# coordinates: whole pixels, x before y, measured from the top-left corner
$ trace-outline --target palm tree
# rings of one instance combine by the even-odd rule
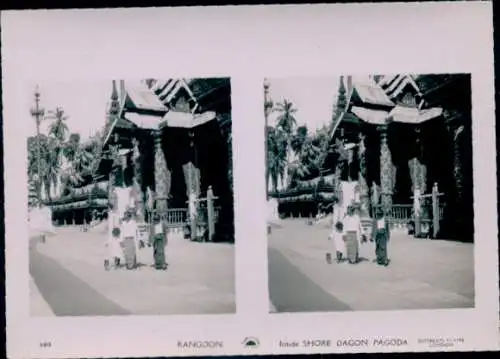
[[[286,167],[286,139],[282,131],[271,126],[268,126],[267,131],[267,166],[268,170],[269,180],[271,180],[271,185],[274,192],[277,191],[279,179],[283,177]]]
[[[277,104],[275,109],[279,114],[277,118],[277,128],[283,131],[286,141],[286,168],[284,172],[284,176],[288,176],[289,172],[288,164],[291,162],[290,160],[292,148],[292,138],[297,122],[294,116],[297,111],[297,109],[293,107],[293,103],[286,99],[282,102]],[[288,178],[285,178],[284,183],[285,186],[289,186],[289,182]]]
[[[62,143],[66,140],[66,136],[68,131],[68,127],[66,122],[68,118],[61,107],[57,107],[55,111],[50,111],[46,118],[55,120],[53,121],[49,128],[49,134],[58,140]]]
[[[303,125],[304,126],[299,126],[296,130],[294,135],[292,136],[291,143],[291,148],[292,148],[294,152],[299,153],[301,152],[303,144],[307,141],[309,135],[307,126]]]
[[[279,115],[277,119],[277,127],[284,131],[286,135],[291,137],[295,128],[297,122],[294,115],[297,111],[297,109],[293,107],[293,103],[286,99],[282,102],[277,104],[275,111],[279,112]]]
[[[301,130],[302,134],[298,134],[298,136],[303,136],[299,142],[295,138],[295,149],[298,154],[297,160],[292,163],[291,169],[292,175],[291,182],[301,181],[317,177],[321,175],[322,159],[322,154],[325,141],[328,141],[328,130],[321,128],[311,135],[304,135],[305,130]]]
[[[45,145],[42,152],[42,177],[43,175],[42,181],[45,188],[47,200],[51,202],[52,196],[52,188],[55,188],[57,185],[59,177],[60,165],[61,165],[60,156],[61,145],[58,140],[52,137],[48,137]]]
[[[85,144],[81,143],[80,135],[76,133],[72,133],[65,145],[63,150],[64,156],[67,161],[66,165],[62,168],[60,177],[62,182],[63,191],[67,192],[69,187],[77,185],[84,181],[84,177],[92,174],[95,168],[95,161],[97,160],[98,156],[97,152],[99,148],[99,139],[91,137],[91,139]]]

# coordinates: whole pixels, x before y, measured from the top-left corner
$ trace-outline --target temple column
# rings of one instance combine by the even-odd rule
[[[154,167],[155,189],[156,210],[163,212],[168,208],[168,198],[170,190],[171,182],[171,174],[168,168],[162,144],[162,132],[157,130],[154,134]]]
[[[342,187],[342,177],[343,167],[345,159],[341,157],[340,153],[343,151],[344,141],[344,129],[340,127],[339,131],[340,131],[339,137],[335,141],[336,152],[337,157],[334,169],[334,182],[335,194],[337,198],[337,202],[335,206],[334,205],[333,216],[334,218],[338,218],[342,217],[343,204],[344,202]]]
[[[137,220],[144,223],[145,217],[144,194],[142,190],[142,157],[139,148],[140,143],[135,137],[133,140],[133,156],[134,172],[133,185],[136,197],[135,199],[135,203],[137,211]]]
[[[461,150],[460,141],[464,126],[460,125],[460,126],[453,128],[453,175],[455,182],[455,188],[456,192],[455,194],[456,198],[455,199],[457,204],[462,204],[463,200],[464,184],[464,175]]]
[[[423,163],[422,153],[423,151],[421,136],[420,128],[416,127],[415,132],[416,137],[415,144],[415,153],[414,157],[409,160],[410,173],[412,181],[412,190],[415,191],[415,188],[419,189],[421,193],[425,193],[427,189],[426,190],[427,174],[426,167]]]
[[[422,210],[421,195],[426,193],[426,168],[422,161],[422,144],[420,128],[416,127],[415,132],[416,137],[415,142],[414,156],[409,160],[408,165],[412,183],[413,203],[413,207],[415,227],[415,235],[419,235],[421,231],[421,224]]]
[[[461,143],[464,129],[463,125],[454,124],[451,126],[453,157],[453,183],[454,183],[452,204],[453,210],[453,234],[459,238],[463,238],[472,235],[471,219],[470,219],[474,214],[470,212],[469,205],[470,203],[465,204],[465,195],[466,193],[464,173],[464,156],[462,152]]]
[[[198,202],[200,191],[200,172],[193,162],[195,157],[194,150],[194,143],[193,139],[194,135],[191,131],[189,134],[190,138],[190,150],[193,155],[186,164],[182,165],[186,186],[187,195],[188,201],[188,206],[190,222],[191,232],[191,238],[194,239],[197,237],[197,225],[199,201]]]
[[[118,146],[114,145],[110,145],[108,159],[112,161],[111,165],[111,169],[108,176],[108,202],[112,203],[114,209],[116,205],[116,201],[114,197],[114,191],[116,179],[116,174],[119,167],[118,160]]]
[[[361,208],[361,217],[369,216],[369,203],[370,201],[369,190],[367,182],[367,169],[366,156],[365,135],[361,133],[359,135],[359,146],[358,150],[359,170],[358,179],[359,189],[359,193]]]
[[[393,169],[392,158],[390,150],[388,143],[387,134],[387,126],[383,126],[379,128],[381,140],[380,155],[380,174],[381,196],[381,205],[383,210],[385,214],[391,213],[392,206],[393,176]]]

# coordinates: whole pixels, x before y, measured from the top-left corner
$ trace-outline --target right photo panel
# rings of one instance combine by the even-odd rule
[[[270,313],[471,308],[475,306],[474,263],[474,217],[471,109],[471,74],[394,74],[385,75],[269,78],[264,80],[264,106],[266,125],[266,172],[268,215],[268,260]]]

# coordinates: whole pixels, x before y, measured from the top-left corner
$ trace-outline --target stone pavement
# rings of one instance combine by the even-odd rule
[[[30,314],[34,316],[55,316],[50,306],[47,302],[43,297],[35,283],[33,278],[30,277],[29,287],[30,295]]]
[[[276,265],[269,263],[271,301],[278,311],[318,311],[333,310],[379,310],[461,308],[474,307],[474,259],[473,244],[439,240],[416,239],[401,232],[394,231],[388,249],[391,262],[388,267],[381,267],[372,262],[374,258],[374,244],[370,242],[363,245],[360,251],[362,262],[356,265],[345,263],[327,265],[325,258],[326,251],[334,253],[333,242],[328,240],[329,226],[323,223],[310,226],[303,220],[286,220],[272,226],[272,232],[269,238],[269,252],[270,262],[274,258]],[[305,286],[310,294],[294,302],[286,298],[300,297]],[[327,295],[333,300],[313,300],[312,290],[319,296]],[[295,278],[291,278],[289,273],[294,273]],[[284,287],[285,280],[290,284]],[[280,289],[273,290],[273,285]],[[280,305],[280,301],[287,303]]]
[[[153,256],[151,248],[146,248],[138,252],[138,261],[144,265],[135,270],[122,269],[105,271],[103,263],[106,252],[104,245],[105,235],[102,231],[83,232],[74,228],[64,228],[56,235],[47,239],[46,243],[39,243],[31,249],[32,274],[40,290],[57,315],[106,315],[129,314],[151,315],[184,314],[215,314],[235,312],[234,254],[234,245],[214,243],[195,243],[171,234],[166,250],[169,267],[168,271],[157,271],[151,267]],[[74,301],[80,302],[83,309],[67,303],[72,295]],[[68,296],[67,302],[57,298]],[[77,291],[83,292],[76,296]]]

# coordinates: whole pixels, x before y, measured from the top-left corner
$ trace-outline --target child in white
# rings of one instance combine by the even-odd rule
[[[336,253],[337,262],[340,262],[346,255],[346,248],[343,236],[344,236],[343,220],[344,214],[341,205],[334,206],[333,217],[332,230],[328,238],[333,241],[334,248]]]
[[[331,235],[330,233],[330,238],[333,239],[334,247],[336,252],[336,256],[337,262],[340,262],[345,258],[346,254],[346,248],[343,236],[344,236],[343,224],[339,221],[337,221],[334,225],[332,231]]]

